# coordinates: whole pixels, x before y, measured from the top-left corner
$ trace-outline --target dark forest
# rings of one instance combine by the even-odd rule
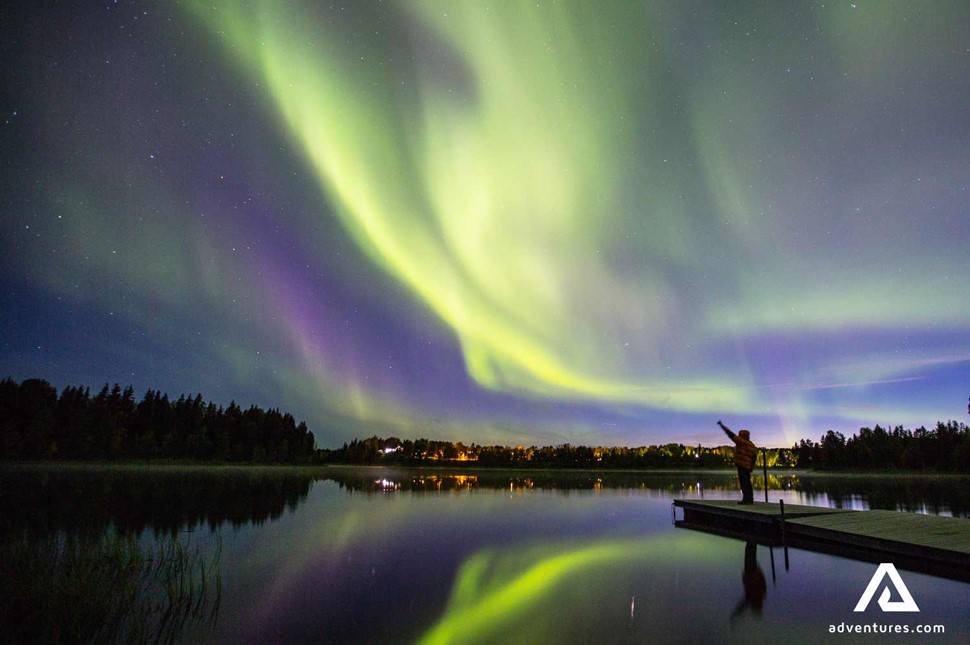
[[[93,397],[88,387],[68,386],[60,394],[46,381],[29,379],[18,384],[9,378],[0,383],[0,459],[89,460],[154,459],[262,463],[304,463],[314,456],[315,440],[305,423],[297,424],[293,416],[274,409],[264,410],[254,405],[244,410],[233,401],[225,408],[203,400],[202,396],[181,396],[175,401],[157,391],[149,390],[140,402],[135,401],[133,387],[105,386]]]
[[[203,400],[201,394],[172,399],[152,389],[137,403],[132,386],[106,385],[94,396],[83,386],[67,386],[60,394],[46,381],[31,378],[19,384],[9,378],[0,382],[0,460],[79,460],[83,461],[166,460],[224,463],[363,464],[558,469],[731,468],[734,446],[689,446],[676,443],[636,447],[544,446],[487,446],[421,438],[415,440],[376,436],[350,442],[337,449],[317,449],[312,431],[289,414],[253,405],[244,410],[233,401],[227,408]],[[803,439],[790,448],[763,448],[757,466],[838,471],[890,471],[970,472],[970,427],[950,420],[929,429],[865,427],[849,437],[831,430],[817,441]]]

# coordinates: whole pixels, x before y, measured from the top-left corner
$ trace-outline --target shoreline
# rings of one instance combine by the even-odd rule
[[[613,468],[571,468],[505,467],[444,465],[412,464],[271,464],[227,462],[161,461],[38,461],[24,460],[0,462],[0,470],[48,469],[81,470],[106,469],[120,471],[180,470],[193,471],[250,471],[321,472],[329,470],[336,472],[361,471],[397,471],[419,473],[441,473],[455,475],[471,474],[520,475],[544,474],[561,476],[570,475],[598,476],[657,475],[672,475],[683,474],[736,476],[734,468],[639,468],[635,469]],[[970,472],[898,470],[864,471],[839,471],[768,467],[768,474],[776,476],[847,477],[970,477]],[[752,477],[763,477],[763,469],[757,468],[752,471]]]

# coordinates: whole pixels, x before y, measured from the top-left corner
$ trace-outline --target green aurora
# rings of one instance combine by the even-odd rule
[[[13,374],[44,377],[57,384],[112,381],[285,407],[309,422],[324,446],[364,433],[443,436],[464,441],[615,444],[713,441],[712,420],[728,416],[773,445],[862,425],[929,424],[965,413],[970,352],[966,240],[968,137],[965,118],[970,18],[965,3],[841,2],[819,5],[587,2],[400,2],[336,4],[195,0],[153,12],[121,7],[99,16],[24,8],[23,24],[50,24],[77,36],[30,54],[34,28],[23,28],[9,95],[22,107],[7,115],[9,220],[4,277],[16,301],[5,351]]]

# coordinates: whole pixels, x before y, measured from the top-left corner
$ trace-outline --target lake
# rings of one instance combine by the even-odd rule
[[[773,547],[674,527],[671,502],[675,498],[732,499],[738,497],[735,475],[729,472],[594,473],[434,471],[338,467],[313,469],[256,467],[14,466],[0,466],[0,572],[4,585],[0,628],[15,639],[82,640],[150,640],[221,643],[555,643],[970,642],[970,584],[898,568],[900,577],[920,609],[919,613],[883,613],[875,601],[862,613],[852,612],[879,565],[789,547]],[[770,501],[860,509],[882,508],[970,518],[970,476],[844,476],[784,473],[768,475]],[[849,636],[837,632],[858,625],[909,633]],[[924,626],[943,626],[944,634],[914,634]],[[756,499],[764,500],[762,477],[755,478]]]

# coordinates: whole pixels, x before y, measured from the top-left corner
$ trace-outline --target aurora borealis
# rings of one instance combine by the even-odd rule
[[[750,429],[759,443],[787,444],[834,429],[849,434],[864,425],[919,425],[966,417],[970,369],[970,10],[964,2],[684,3],[578,2],[293,2],[200,0],[183,2],[32,3],[2,12],[0,123],[2,150],[2,376],[45,378],[55,384],[124,384],[281,408],[306,421],[323,447],[371,434],[517,444],[718,443],[715,419]]]

